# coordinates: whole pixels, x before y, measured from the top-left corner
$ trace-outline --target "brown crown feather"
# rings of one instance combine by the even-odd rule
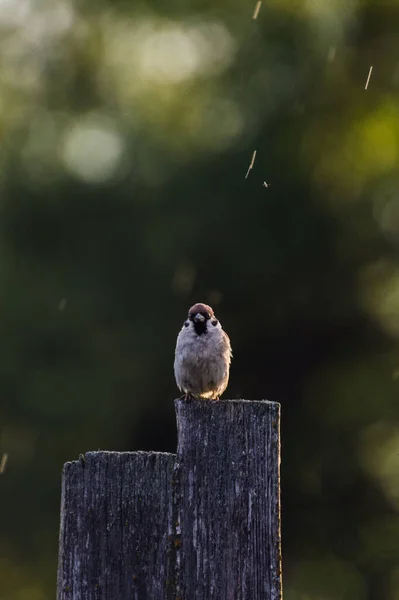
[[[210,314],[211,318],[214,317],[214,313],[212,308],[210,306],[203,303],[195,303],[189,310],[188,315],[194,315],[198,313],[207,312]]]

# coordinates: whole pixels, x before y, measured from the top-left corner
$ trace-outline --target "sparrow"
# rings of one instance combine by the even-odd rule
[[[175,377],[178,388],[185,394],[186,399],[192,397],[217,400],[227,387],[232,353],[229,337],[223,330],[211,307],[202,303],[196,303],[189,309],[188,317],[185,321],[181,330],[178,334],[175,353],[174,370]]]

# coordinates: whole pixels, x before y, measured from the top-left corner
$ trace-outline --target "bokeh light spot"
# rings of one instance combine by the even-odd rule
[[[121,135],[111,121],[93,116],[89,116],[77,121],[66,133],[61,148],[61,155],[64,167],[75,176],[88,182],[97,183],[105,182],[116,176],[122,167],[124,151],[124,143]]]

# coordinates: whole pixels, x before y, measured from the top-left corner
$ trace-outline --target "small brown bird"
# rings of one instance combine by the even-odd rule
[[[174,372],[177,385],[181,391],[185,393],[186,398],[193,397],[211,399],[218,399],[225,390],[229,379],[229,371],[232,354],[229,336],[224,332],[220,323],[216,318],[211,307],[202,303],[198,303],[190,308],[187,319],[178,335],[175,353]]]

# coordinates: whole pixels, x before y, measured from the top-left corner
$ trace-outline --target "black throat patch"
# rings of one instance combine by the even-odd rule
[[[200,336],[207,333],[207,321],[202,321],[204,322],[197,321],[199,322],[194,321],[194,329],[197,335]]]

